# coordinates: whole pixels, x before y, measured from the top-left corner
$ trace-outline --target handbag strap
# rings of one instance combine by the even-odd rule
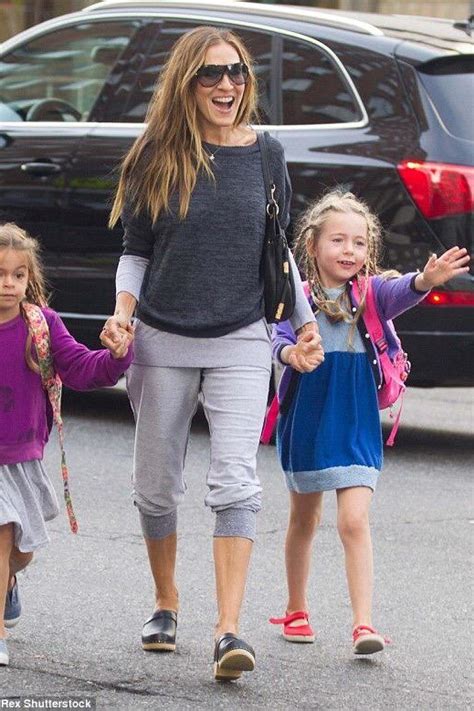
[[[64,446],[64,432],[61,408],[62,382],[55,370],[51,349],[51,344],[49,327],[42,310],[34,304],[23,302],[22,307],[27,319],[27,323],[36,351],[42,384],[51,405],[53,416],[53,420],[57,428],[61,455],[61,469],[63,484],[64,498],[70,526],[72,532],[77,534],[78,526],[73,508],[68,479],[69,475]]]
[[[279,208],[275,198],[275,193],[276,187],[273,181],[269,163],[268,135],[267,131],[262,133],[257,133],[257,139],[259,144],[265,188],[267,203],[267,212],[271,217],[274,208],[276,214],[278,214]]]

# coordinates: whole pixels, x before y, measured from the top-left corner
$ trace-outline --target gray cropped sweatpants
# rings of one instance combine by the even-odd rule
[[[217,514],[214,536],[234,536],[255,539],[256,515],[261,505],[261,487],[256,472],[256,455],[267,402],[269,379],[268,367],[238,366],[211,368],[147,366],[133,363],[127,374],[127,387],[136,423],[133,474],[133,500],[139,510],[143,535],[148,538],[163,538],[175,532],[177,527],[177,508],[184,496],[186,486],[183,472],[191,422],[197,407],[200,393],[210,432],[210,464],[207,476],[208,493],[204,502]]]

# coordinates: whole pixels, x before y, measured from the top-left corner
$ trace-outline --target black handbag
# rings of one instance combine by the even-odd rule
[[[292,316],[295,306],[295,288],[289,260],[289,249],[285,234],[279,222],[279,207],[275,198],[276,187],[271,177],[269,162],[268,133],[257,134],[260,149],[267,202],[266,209],[266,227],[264,244],[261,263],[261,269],[264,285],[264,294],[265,316],[268,323],[277,323]]]

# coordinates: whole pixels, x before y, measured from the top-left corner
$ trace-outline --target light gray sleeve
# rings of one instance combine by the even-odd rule
[[[295,287],[295,309],[293,314],[289,320],[293,329],[295,332],[305,324],[316,320],[313,312],[304,292],[300,275],[292,254],[290,250],[289,254],[290,260],[290,267],[292,271]]]
[[[126,254],[121,256],[119,262],[116,274],[116,295],[120,292],[127,292],[133,295],[138,302],[143,279],[149,262],[149,258],[133,255]]]

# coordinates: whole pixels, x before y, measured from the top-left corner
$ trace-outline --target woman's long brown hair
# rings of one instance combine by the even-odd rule
[[[0,226],[0,252],[5,249],[10,249],[25,254],[28,271],[28,282],[26,292],[26,301],[35,304],[40,307],[47,306],[48,301],[43,270],[39,255],[40,248],[38,241],[29,236],[27,232],[13,223],[6,223]],[[28,328],[28,335],[25,350],[25,358],[29,368],[35,372],[39,372],[39,368],[37,364],[34,360],[31,353],[31,346],[32,340],[30,332]],[[20,308],[23,319],[29,325],[25,315],[20,303]]]
[[[257,83],[251,64],[251,59],[240,38],[231,31],[202,25],[186,33],[176,42],[161,73],[146,116],[147,127],[142,135],[137,139],[122,163],[119,182],[111,212],[109,226],[114,226],[120,217],[126,199],[133,204],[135,212],[147,211],[154,223],[161,212],[168,209],[171,194],[176,190],[179,194],[179,218],[184,219],[188,211],[191,195],[195,186],[198,172],[202,169],[212,180],[213,176],[209,157],[203,147],[199,129],[197,108],[194,92],[196,79],[195,74],[204,61],[207,50],[212,46],[223,42],[232,46],[237,52],[241,61],[249,67],[249,76],[235,120],[234,126],[249,123],[256,113]]]

